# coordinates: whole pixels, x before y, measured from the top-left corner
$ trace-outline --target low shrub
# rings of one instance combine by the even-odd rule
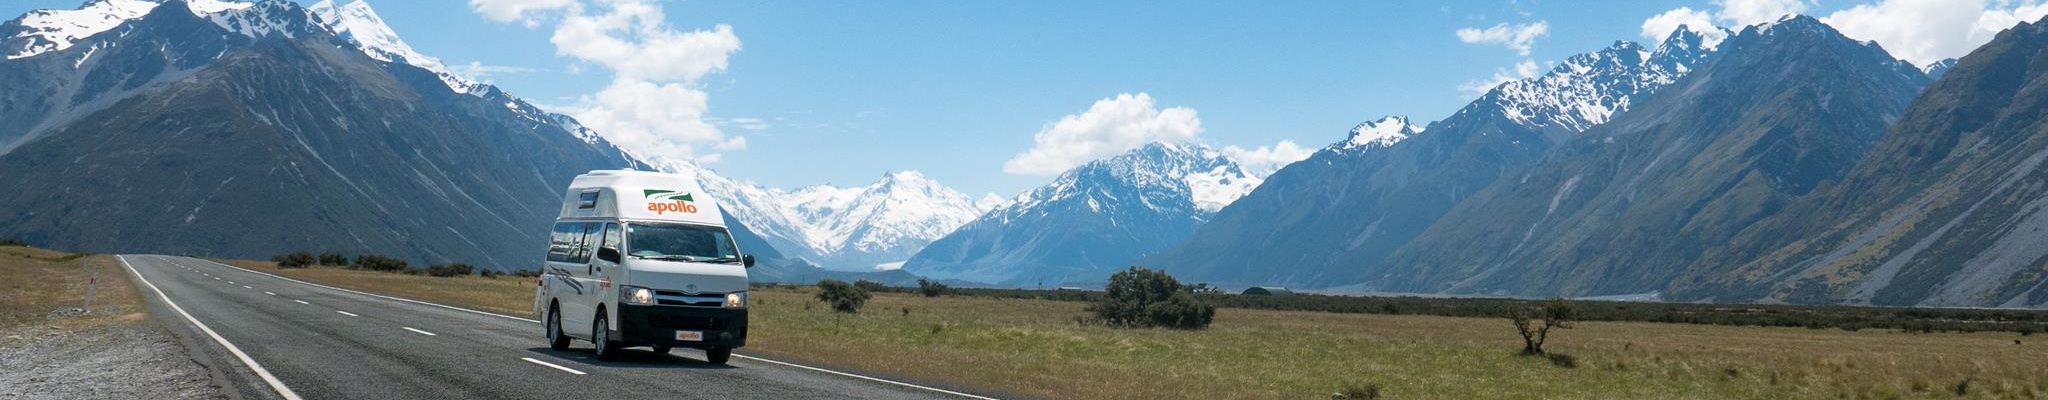
[[[470,275],[474,272],[475,268],[471,265],[460,263],[433,265],[427,268],[426,273],[431,276],[438,277],[450,277]]]
[[[504,274],[494,269],[483,269],[478,272],[478,276],[486,278],[495,278]]]
[[[831,305],[834,311],[845,313],[858,313],[859,309],[873,296],[868,290],[857,284],[849,284],[843,281],[828,279],[824,279],[817,283],[820,291],[815,298]]]
[[[317,258],[318,264],[322,266],[346,266],[349,262],[348,258],[336,252],[323,252]]]
[[[1357,399],[1376,400],[1381,398],[1381,386],[1377,383],[1367,383],[1362,385],[1353,384],[1345,386],[1338,391],[1332,394],[1332,399],[1344,399],[1348,400]]]
[[[304,251],[298,251],[290,253],[282,254],[270,258],[280,268],[301,268],[309,266],[315,262],[315,258],[311,253]]]
[[[513,276],[525,278],[535,278],[540,276],[540,271],[536,269],[520,269],[510,272]]]
[[[885,292],[888,288],[884,285],[878,282],[874,282],[863,279],[855,281],[854,286],[869,292]]]
[[[1177,329],[1203,329],[1213,321],[1215,307],[1199,300],[1174,278],[1164,272],[1134,266],[1111,277],[1103,298],[1087,309],[1107,325],[1122,327],[1163,327]]]
[[[0,238],[0,247],[28,247],[29,245],[24,241],[14,238]]]
[[[383,272],[407,272],[412,269],[406,261],[400,260],[395,258],[373,254],[358,254],[349,268],[356,269],[362,269]]]
[[[938,297],[946,293],[949,288],[944,284],[932,281],[927,278],[920,278],[918,281],[918,293],[926,297]]]

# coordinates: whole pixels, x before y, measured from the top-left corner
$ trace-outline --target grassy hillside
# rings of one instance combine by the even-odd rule
[[[879,293],[860,314],[837,314],[815,300],[810,287],[757,287],[749,351],[771,356],[1049,398],[1323,398],[1347,385],[1380,384],[1388,398],[1958,398],[2022,398],[2048,398],[2048,352],[2016,333],[1923,334],[1871,329],[1855,331],[1646,323],[1589,322],[1554,335],[1550,349],[1572,361],[1516,356],[1520,341],[1505,319],[1221,309],[1209,330],[1126,330],[1076,324],[1085,302],[981,297],[927,298],[895,293]],[[238,265],[324,283],[527,316],[532,278],[434,277],[326,268],[276,269],[263,262],[237,261]]]

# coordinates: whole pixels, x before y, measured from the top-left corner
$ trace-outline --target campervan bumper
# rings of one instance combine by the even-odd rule
[[[619,331],[614,336],[631,345],[664,345],[674,347],[699,348],[712,348],[716,347],[735,348],[744,346],[747,332],[747,310],[743,309],[649,305],[640,306],[620,304],[618,309]],[[678,340],[678,331],[701,332],[702,341]]]

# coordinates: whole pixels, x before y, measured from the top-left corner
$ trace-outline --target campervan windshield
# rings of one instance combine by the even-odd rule
[[[643,223],[630,223],[626,229],[631,256],[638,258],[696,262],[723,263],[741,263],[741,257],[728,232],[721,228],[682,224],[660,223]]]

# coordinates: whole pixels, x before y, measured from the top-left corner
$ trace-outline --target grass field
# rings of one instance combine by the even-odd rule
[[[128,275],[113,256],[74,254],[16,246],[0,246],[0,303],[6,306],[0,308],[0,347],[41,335],[59,334],[117,324],[136,323],[145,319],[147,314],[136,286],[129,284]],[[87,286],[96,272],[98,276],[91,313],[82,309]]]
[[[1048,398],[1325,398],[1347,384],[1381,384],[1385,398],[1699,398],[2048,398],[2048,337],[2000,333],[1917,333],[1643,323],[1588,322],[1555,334],[1549,350],[1575,358],[1575,366],[1562,366],[1546,358],[1518,356],[1519,340],[1505,319],[1221,309],[1208,330],[1116,329],[1076,324],[1085,303],[1042,300],[957,297],[926,298],[903,294],[878,294],[859,315],[831,313],[807,288],[757,288],[749,350],[781,357]],[[277,269],[264,262],[235,261],[238,265],[328,284],[528,316],[533,282],[532,278],[441,278],[328,268]]]

